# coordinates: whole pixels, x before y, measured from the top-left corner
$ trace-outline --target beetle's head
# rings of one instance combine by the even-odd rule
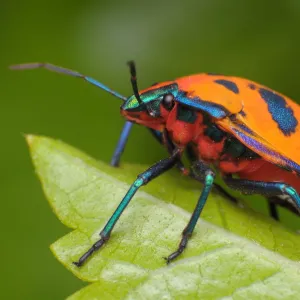
[[[173,108],[175,104],[175,98],[178,92],[178,87],[176,83],[171,81],[162,83],[156,84],[147,89],[140,92],[138,91],[137,84],[135,66],[133,62],[129,62],[130,69],[131,73],[131,81],[134,93],[134,95],[130,96],[123,104],[121,107],[121,113],[124,117],[130,121],[149,127],[156,130],[162,130],[164,126],[166,118],[169,113]]]
[[[153,129],[162,131],[165,125],[166,119],[170,112],[176,104],[174,100],[179,91],[176,82],[172,81],[156,84],[145,90],[139,93],[137,86],[135,63],[132,61],[127,64],[129,64],[131,75],[131,79],[134,95],[128,98],[109,88],[103,84],[92,78],[75,71],[50,64],[46,63],[29,63],[11,66],[10,69],[21,70],[28,69],[45,68],[52,71],[84,79],[88,82],[124,101],[124,103],[121,107],[121,114],[131,121],[148,127]]]

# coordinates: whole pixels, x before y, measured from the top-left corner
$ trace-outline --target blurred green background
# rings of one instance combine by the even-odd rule
[[[48,248],[51,243],[68,231],[56,218],[49,208],[33,170],[22,133],[43,134],[61,139],[85,151],[98,159],[109,161],[123,123],[119,113],[120,101],[100,90],[77,79],[40,70],[19,72],[8,71],[7,66],[16,63],[35,61],[46,61],[77,70],[94,77],[127,96],[131,94],[128,69],[125,62],[133,58],[137,63],[140,88],[144,88],[153,83],[199,72],[215,72],[246,77],[267,85],[295,99],[300,99],[299,75],[300,31],[300,0],[250,0],[246,1],[202,0],[187,1],[177,0],[127,1],[31,0],[2,1],[0,8],[1,55],[0,60],[1,87],[0,91],[1,109],[0,123],[2,142],[0,150],[1,168],[1,299],[63,299],[84,285],[56,261]],[[125,161],[150,164],[161,158],[164,152],[143,127],[135,127],[124,156]],[[289,225],[294,225],[297,220],[288,215]]]

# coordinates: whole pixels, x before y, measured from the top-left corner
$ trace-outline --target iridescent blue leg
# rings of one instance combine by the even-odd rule
[[[121,156],[125,148],[131,129],[133,125],[133,123],[129,121],[126,121],[123,127],[121,134],[114,152],[113,156],[111,160],[111,165],[117,167],[119,164]]]
[[[195,208],[187,226],[185,228],[182,233],[182,238],[176,251],[171,254],[166,258],[167,264],[176,258],[183,252],[187,245],[188,241],[192,234],[199,218],[207,199],[210,192],[213,186],[215,176],[214,172],[207,167],[204,163],[198,162],[198,166],[200,166],[200,171],[203,175],[204,179],[204,186]]]
[[[134,195],[140,187],[146,184],[150,181],[163,173],[173,167],[176,163],[181,153],[178,149],[170,157],[165,159],[161,160],[157,163],[139,175],[129,189],[117,208],[103,229],[100,233],[101,238],[95,243],[92,246],[86,253],[82,255],[78,261],[73,263],[78,267],[82,266],[85,262],[93,253],[101,248],[109,239],[112,231],[118,220],[129,203]]]
[[[124,125],[119,139],[112,158],[111,161],[111,165],[115,167],[119,166],[120,159],[123,152],[127,143],[127,142],[133,123],[129,121],[126,121]],[[157,140],[162,144],[163,144],[162,139],[162,133],[159,131],[153,129],[149,129],[150,131]]]
[[[269,197],[284,195],[289,197],[285,200],[291,203],[298,212],[300,212],[300,197],[297,192],[294,188],[282,182],[273,182],[253,181],[241,179],[235,179],[231,177],[225,177],[224,180],[227,185],[232,188],[240,191],[246,194],[260,194]]]

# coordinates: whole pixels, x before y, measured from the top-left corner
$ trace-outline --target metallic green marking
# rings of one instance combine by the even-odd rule
[[[131,96],[126,102],[126,105],[128,109],[131,109],[139,106],[139,104],[135,96]]]
[[[137,99],[134,95],[130,96],[124,103],[122,106],[123,111],[124,110],[135,111],[142,111],[146,109],[146,103],[147,105],[151,102],[159,100],[159,104],[162,99],[163,99],[163,95],[170,93],[171,93],[176,97],[178,90],[178,86],[176,83],[168,85],[162,87],[145,92],[142,94],[140,94],[140,97],[143,103],[143,104],[138,103]]]

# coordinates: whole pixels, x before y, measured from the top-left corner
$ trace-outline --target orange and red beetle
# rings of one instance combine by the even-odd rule
[[[189,146],[196,158],[192,166],[194,174],[204,183],[203,189],[189,223],[183,231],[182,238],[176,251],[169,255],[166,259],[168,263],[181,254],[185,248],[192,233],[213,185],[215,174],[212,167],[219,171],[227,185],[246,194],[252,194],[256,193],[275,198],[280,202],[288,203],[296,212],[300,212],[300,133],[298,121],[300,117],[300,107],[288,98],[266,87],[246,79],[212,74],[200,74],[184,77],[171,81],[156,84],[139,92],[137,86],[135,65],[130,61],[131,79],[134,95],[127,98],[110,89],[93,79],[73,71],[48,64],[38,63],[13,66],[14,69],[28,69],[42,67],[58,72],[82,78],[91,83],[124,100],[120,113],[129,121],[140,124],[162,134],[162,139],[171,153],[169,157],[160,161],[139,175],[101,232],[101,237],[75,264],[80,266],[97,250],[108,241],[113,228],[124,210],[138,189],[167,170],[180,163],[181,154]],[[235,174],[239,178],[232,178]]]

